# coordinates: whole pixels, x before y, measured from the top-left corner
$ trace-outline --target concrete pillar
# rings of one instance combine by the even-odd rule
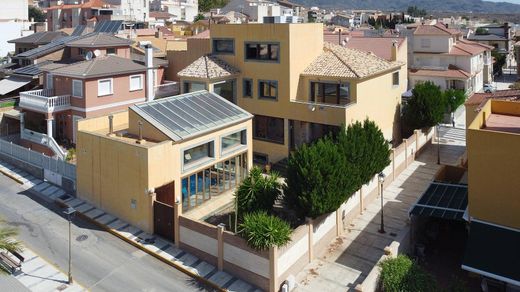
[[[341,235],[343,227],[342,215],[341,206],[340,208],[336,210],[336,236],[338,237]]]
[[[313,259],[313,220],[310,218],[306,218],[306,223],[308,226],[308,246],[309,260],[309,264]]]
[[[364,214],[363,213],[364,206],[363,201],[363,186],[361,186],[360,190],[359,188],[360,200],[360,205],[359,203],[360,209],[360,215]]]
[[[395,164],[395,148],[392,148],[391,152],[392,162],[392,181],[396,180],[395,179],[395,171],[396,173]]]
[[[180,234],[179,219],[182,211],[182,205],[180,201],[178,200],[177,200],[174,205],[174,235],[175,245],[178,249],[180,245]]]
[[[404,152],[405,156],[405,165],[407,169],[408,166],[408,148],[407,139],[403,139],[403,143],[405,148]]]
[[[277,248],[278,247],[274,246],[269,248],[269,254],[270,262],[269,260],[270,265],[269,272],[270,284],[269,291],[272,292],[277,292],[279,287],[277,273],[277,265],[278,255]]]
[[[415,152],[416,154],[419,150],[419,142],[420,130],[416,130],[418,129],[414,130],[414,132],[416,140],[415,144],[416,144]]]
[[[224,244],[223,237],[225,226],[226,225],[222,223],[217,226],[217,232],[218,252],[218,270],[221,271],[223,270],[224,260]]]
[[[156,193],[154,192],[150,193],[149,193],[148,210],[149,210],[148,221],[148,233],[153,234],[154,232],[154,203],[156,200]]]
[[[46,118],[47,124],[47,136],[52,137],[53,137],[53,123],[54,119],[52,118],[48,118],[47,120]]]

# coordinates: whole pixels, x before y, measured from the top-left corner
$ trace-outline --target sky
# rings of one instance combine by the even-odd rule
[[[520,0],[486,0],[484,1],[497,2],[508,2],[516,4],[520,4]]]

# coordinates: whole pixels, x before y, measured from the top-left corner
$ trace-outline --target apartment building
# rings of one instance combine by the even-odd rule
[[[467,37],[468,40],[491,46],[492,46],[494,50],[500,53],[508,55],[508,58],[511,58],[513,53],[514,39],[515,35],[510,24],[506,22],[502,24],[490,24],[478,27],[471,31],[470,32]]]
[[[468,177],[468,212],[470,224],[468,241],[462,265],[462,269],[478,274],[488,279],[492,279],[499,282],[499,287],[505,291],[517,291],[520,287],[520,271],[516,265],[520,260],[520,253],[517,248],[520,241],[520,191],[520,182],[517,178],[518,168],[520,164],[520,156],[517,150],[520,146],[520,104],[516,101],[509,101],[493,99],[488,99],[479,106],[476,116],[468,126],[467,133]]]
[[[199,13],[198,6],[198,0],[168,0],[166,1],[160,1],[160,9],[172,15],[170,20],[177,21],[179,20],[184,21],[193,22],[198,14]]]
[[[64,52],[65,58],[55,62],[49,62],[39,67],[43,72],[43,89],[28,91],[20,93],[20,108],[22,112],[21,123],[21,138],[29,147],[48,147],[59,157],[63,158],[63,153],[58,145],[57,141],[64,145],[72,145],[76,143],[77,121],[83,118],[93,117],[125,109],[133,104],[154,99],[154,89],[162,82],[164,67],[168,66],[165,60],[153,59],[153,48],[147,45],[145,58],[131,55],[130,49],[131,41],[106,34],[94,33],[66,42]]]
[[[443,89],[451,88],[463,90],[469,94],[480,91],[485,83],[492,83],[492,62],[491,51],[494,47],[462,39],[462,34],[457,30],[447,28],[441,22],[434,25],[420,25],[410,31],[405,31],[404,34],[409,37],[409,83],[412,88],[417,82],[431,81]]]
[[[397,60],[389,61],[379,57],[372,53],[348,48],[323,41],[323,25],[310,23],[300,24],[250,24],[212,24],[210,44],[212,53],[198,59],[178,73],[182,92],[191,92],[205,89],[218,94],[254,115],[253,128],[254,157],[257,163],[275,163],[287,157],[289,153],[304,143],[309,143],[331,132],[338,131],[341,125],[369,118],[376,122],[388,140],[399,139],[398,121],[402,91],[406,91],[402,68],[406,68],[406,64]]]
[[[294,13],[293,9],[283,6],[278,3],[264,0],[232,0],[220,10],[220,14],[226,14],[232,11],[237,12],[244,14],[248,16],[248,21],[252,22],[263,23],[265,17],[281,17],[285,19],[285,17],[292,17]]]

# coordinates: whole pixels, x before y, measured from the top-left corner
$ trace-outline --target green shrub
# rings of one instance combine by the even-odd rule
[[[420,129],[434,126],[441,122],[443,119],[446,108],[446,104],[443,93],[439,87],[432,82],[428,81],[416,84],[412,92],[412,97],[407,102],[403,108],[403,116],[407,126],[413,129]]]
[[[263,211],[270,212],[276,199],[281,195],[281,185],[278,180],[279,176],[273,171],[269,176],[264,176],[261,169],[255,166],[250,171],[248,175],[238,187],[235,192],[235,201],[239,217],[243,217],[244,213],[249,213],[255,211]]]
[[[437,285],[432,276],[425,271],[418,265],[405,255],[399,255],[395,258],[389,258],[380,263],[381,270],[380,279],[380,284],[383,292],[401,292],[405,291],[422,292],[432,292],[437,291]]]
[[[446,111],[451,113],[453,112],[460,106],[464,103],[466,99],[466,95],[464,91],[463,90],[453,89],[448,89],[443,92],[445,103],[446,101]]]
[[[348,197],[351,188],[345,168],[346,162],[345,156],[340,153],[338,147],[330,137],[325,137],[310,145],[303,145],[289,157],[287,171],[286,184],[284,188],[284,200],[286,205],[292,208],[300,216],[316,218],[321,215],[335,211]]]
[[[270,215],[263,211],[259,211],[257,212],[249,213],[244,215],[243,223],[239,225],[241,229],[240,234],[246,239],[249,246],[258,250],[266,250],[273,246],[281,247],[285,245],[290,241],[292,230],[288,223],[277,217],[272,215]]]

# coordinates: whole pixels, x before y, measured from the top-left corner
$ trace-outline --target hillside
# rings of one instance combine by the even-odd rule
[[[293,2],[299,3],[309,7],[316,6],[323,8],[354,9],[376,9],[388,11],[406,11],[407,7],[412,6],[416,6],[431,12],[443,11],[487,13],[510,13],[513,11],[520,11],[520,5],[503,2],[491,2],[479,0],[398,0],[387,1],[383,0],[293,0]]]

